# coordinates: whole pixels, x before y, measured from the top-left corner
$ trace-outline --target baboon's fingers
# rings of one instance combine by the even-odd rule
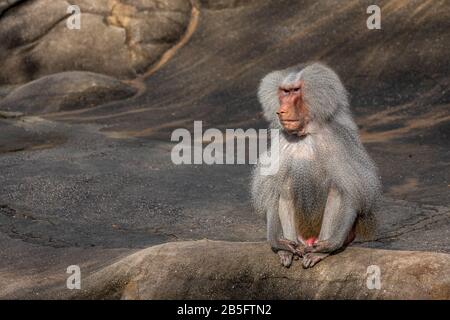
[[[303,246],[298,246],[295,250],[296,255],[300,256],[298,257],[303,257],[305,253],[305,247]]]
[[[303,267],[306,268],[310,268],[312,267],[322,260],[328,256],[328,254],[322,253],[307,253],[303,258]]]
[[[283,238],[281,238],[280,237],[279,242],[288,246],[297,247],[298,244],[294,241]]]

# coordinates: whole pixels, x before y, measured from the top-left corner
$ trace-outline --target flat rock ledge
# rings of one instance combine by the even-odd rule
[[[294,261],[293,267],[286,269],[280,265],[277,255],[272,252],[265,242],[231,242],[200,240],[199,241],[173,242],[147,248],[130,255],[92,274],[83,281],[82,290],[70,298],[87,299],[450,299],[450,254],[413,251],[398,251],[351,247],[326,259],[311,269],[303,269],[299,261]],[[379,269],[380,289],[374,288],[372,279]]]
[[[17,87],[2,100],[0,102],[0,112],[5,111],[16,112],[29,114],[39,114],[51,112],[70,111],[84,108],[88,108],[107,103],[112,101],[125,99],[132,96],[136,93],[136,89],[115,78],[108,76],[91,72],[73,71],[69,71],[46,76]]]

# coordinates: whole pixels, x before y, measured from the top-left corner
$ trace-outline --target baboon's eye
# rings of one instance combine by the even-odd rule
[[[293,91],[295,93],[299,93],[301,89],[300,87],[296,87],[298,88],[294,88]]]
[[[284,95],[288,95],[290,91],[287,89],[280,89],[282,90],[282,94]]]

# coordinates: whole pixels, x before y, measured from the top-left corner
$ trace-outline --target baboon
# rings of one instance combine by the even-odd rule
[[[270,73],[263,78],[259,86],[258,97],[262,107],[264,116],[270,123],[271,128],[280,130],[279,151],[271,147],[270,152],[279,152],[279,169],[274,175],[262,175],[260,163],[253,169],[252,198],[255,210],[266,217],[267,225],[267,239],[273,249],[280,257],[282,265],[289,268],[294,257],[300,257],[304,268],[312,267],[330,254],[344,248],[353,241],[356,235],[367,236],[374,232],[376,225],[375,215],[381,187],[376,166],[367,153],[359,139],[357,127],[353,120],[349,109],[348,94],[337,74],[327,66],[319,63],[305,65],[299,65]]]

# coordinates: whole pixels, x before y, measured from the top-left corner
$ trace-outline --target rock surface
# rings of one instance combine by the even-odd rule
[[[110,100],[109,92],[80,108],[77,103],[64,110],[49,113],[45,107],[54,103],[45,86],[35,99],[27,99],[37,116],[0,111],[0,298],[57,298],[66,292],[67,266],[75,264],[81,267],[83,279],[137,250],[166,242],[207,238],[232,241],[263,241],[266,225],[252,213],[248,194],[251,165],[173,165],[170,156],[174,144],[169,141],[171,132],[180,127],[191,129],[194,121],[203,120],[203,128],[262,128],[267,125],[262,119],[256,93],[259,81],[269,71],[309,60],[323,60],[339,73],[352,96],[351,105],[365,145],[379,167],[385,194],[379,218],[382,228],[372,241],[354,243],[355,247],[450,253],[450,204],[449,191],[450,123],[449,107],[450,37],[450,4],[446,1],[378,1],[382,11],[382,30],[367,30],[366,25],[368,3],[359,1],[311,1],[283,0],[277,1],[201,0],[195,8],[186,1],[158,1],[168,10],[150,9],[152,1],[78,1],[85,15],[82,19],[89,30],[68,31],[64,22],[68,1],[24,1],[0,9],[0,30],[1,83],[11,83],[0,88],[0,97],[8,96],[17,87],[9,84],[27,82],[55,72],[83,70],[99,72],[121,78],[139,76],[126,83],[139,91],[126,99]],[[154,59],[134,59],[126,42],[128,30],[142,30],[142,37],[161,31],[170,33],[180,15],[189,20],[178,25],[172,41],[148,41],[156,46]],[[134,7],[144,4],[159,23],[164,10],[171,17],[157,29],[142,26],[153,19],[147,16],[133,25],[131,17],[147,10],[132,11],[126,3]],[[128,28],[117,25],[129,21]],[[425,270],[420,279],[428,276]]]
[[[132,78],[157,61],[165,51],[175,44],[183,35],[190,21],[191,5],[187,0],[144,0],[122,1],[116,0],[32,1],[24,0],[5,8],[0,18],[0,58],[2,65],[0,72],[0,84],[23,83],[50,74],[70,70],[81,70],[102,73],[122,78]],[[81,11],[81,29],[71,29],[67,28],[67,19],[71,16],[67,9],[71,5],[78,5]]]
[[[241,6],[252,4],[256,4],[259,0],[200,0],[201,7],[205,9],[215,10],[230,9],[234,9]]]
[[[114,78],[99,74],[88,72],[71,71],[49,75],[35,80],[17,88],[7,95],[4,99],[0,101],[0,110],[4,110],[29,114],[49,113],[60,111],[67,111],[92,107],[100,104],[104,104],[116,100],[122,100],[132,96],[136,93],[136,89]]]
[[[22,126],[14,125],[4,121],[0,121],[0,129],[2,134],[0,136],[0,153],[6,153],[19,152],[27,150],[37,150],[51,148],[59,144],[62,144],[65,140],[64,136],[59,136],[51,133],[45,134],[37,134],[28,131]],[[13,119],[21,116],[20,114],[0,112],[0,118]]]
[[[19,4],[19,3],[24,0],[0,0],[0,16],[6,11],[13,6]]]
[[[272,252],[266,243],[240,243],[203,240],[199,241],[168,243],[139,251],[93,274],[84,281],[84,288],[74,297],[86,299],[326,299],[450,299],[450,255],[426,252],[394,251],[354,248],[349,248],[341,253],[327,258],[311,269],[304,270],[297,261],[288,269],[281,266],[277,255]],[[374,273],[368,266],[377,266],[380,271],[380,289],[368,289],[369,275]]]

